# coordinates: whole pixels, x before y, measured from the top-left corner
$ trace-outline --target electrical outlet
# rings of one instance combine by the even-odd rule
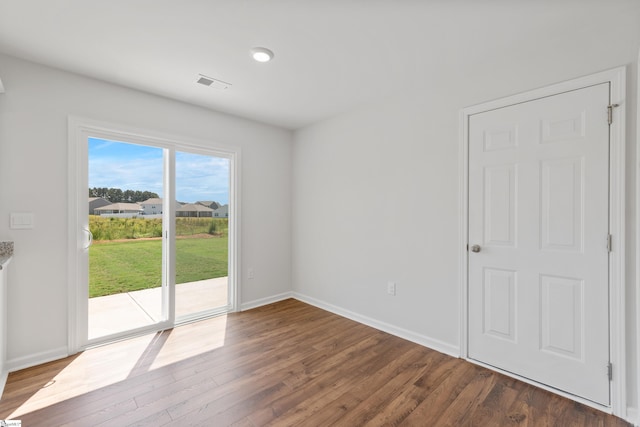
[[[248,279],[253,279],[254,277],[254,271],[253,267],[249,267],[251,268],[248,268],[248,273],[247,275]]]
[[[395,282],[388,282],[387,285],[387,293],[390,295],[395,296],[396,294],[396,286]]]

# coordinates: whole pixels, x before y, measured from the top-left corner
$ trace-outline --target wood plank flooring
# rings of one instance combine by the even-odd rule
[[[252,310],[202,321],[160,333],[92,349],[65,359],[10,374],[0,405],[0,419],[21,419],[23,426],[223,426],[488,426],[628,426],[622,420],[494,372],[426,348],[291,299]]]

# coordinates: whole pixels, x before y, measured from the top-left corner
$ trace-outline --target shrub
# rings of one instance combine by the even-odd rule
[[[147,219],[143,217],[129,218],[103,217],[93,215],[89,217],[89,226],[90,230],[93,235],[94,240],[111,240],[132,239],[156,237],[162,237],[163,233],[162,219],[158,218]],[[183,236],[202,234],[207,234],[214,235],[218,237],[224,237],[228,236],[228,220],[225,218],[188,218],[180,217],[176,219],[176,235]]]

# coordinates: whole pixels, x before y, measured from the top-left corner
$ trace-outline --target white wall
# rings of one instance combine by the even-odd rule
[[[242,221],[241,264],[255,268],[255,279],[241,278],[242,303],[246,303],[290,291],[291,133],[277,128],[222,114],[0,55],[0,74],[6,90],[0,97],[0,240],[15,240],[15,254],[9,273],[9,329],[8,360],[14,365],[58,355],[67,347],[67,193],[67,116],[73,115],[207,141],[218,146],[230,145],[242,148]],[[22,211],[34,212],[35,230],[9,230],[9,213]],[[262,207],[267,205],[271,207],[267,214]]]
[[[458,242],[459,238],[459,112],[464,107],[623,65],[628,65],[627,132],[627,329],[627,373],[629,406],[635,406],[636,392],[635,312],[634,307],[636,282],[635,251],[636,66],[640,35],[640,5],[613,23],[600,23],[596,16],[591,24],[569,27],[566,37],[538,46],[533,38],[530,45],[514,46],[512,51],[494,52],[488,45],[484,61],[474,63],[464,70],[444,70],[437,76],[414,82],[410,90],[295,132],[293,156],[293,289],[301,298],[387,324],[448,352],[459,347],[460,313]],[[386,294],[386,281],[397,282],[397,297]],[[597,30],[602,24],[613,32]],[[325,215],[329,208],[334,214]]]
[[[629,402],[636,400],[635,307],[636,272],[635,255],[636,62],[640,38],[640,5],[614,22],[584,22],[568,27],[566,37],[544,44],[534,37],[506,51],[473,52],[474,63],[459,69],[442,69],[421,80],[410,82],[406,90],[296,132],[292,149],[289,132],[13,59],[0,55],[0,74],[7,92],[0,96],[0,240],[15,240],[16,254],[10,270],[9,355],[13,360],[63,349],[67,345],[66,210],[67,115],[81,116],[243,147],[242,267],[254,267],[256,279],[243,281],[242,294],[246,305],[294,290],[297,295],[401,329],[448,352],[459,347],[459,271],[458,255],[459,191],[459,111],[463,107],[622,65],[629,65],[627,106],[627,309]],[[35,211],[36,227],[33,231],[8,230],[8,216],[11,211]],[[397,282],[397,297],[386,295],[387,280]],[[266,205],[283,208],[263,210]]]

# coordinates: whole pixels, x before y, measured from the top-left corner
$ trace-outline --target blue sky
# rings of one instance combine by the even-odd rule
[[[89,188],[97,187],[118,188],[126,190],[152,191],[163,197],[163,149],[159,148],[111,141],[95,138],[89,138],[88,150],[89,158]],[[176,199],[181,202],[192,202],[208,200],[227,204],[229,197],[229,159],[181,152],[176,152]]]

